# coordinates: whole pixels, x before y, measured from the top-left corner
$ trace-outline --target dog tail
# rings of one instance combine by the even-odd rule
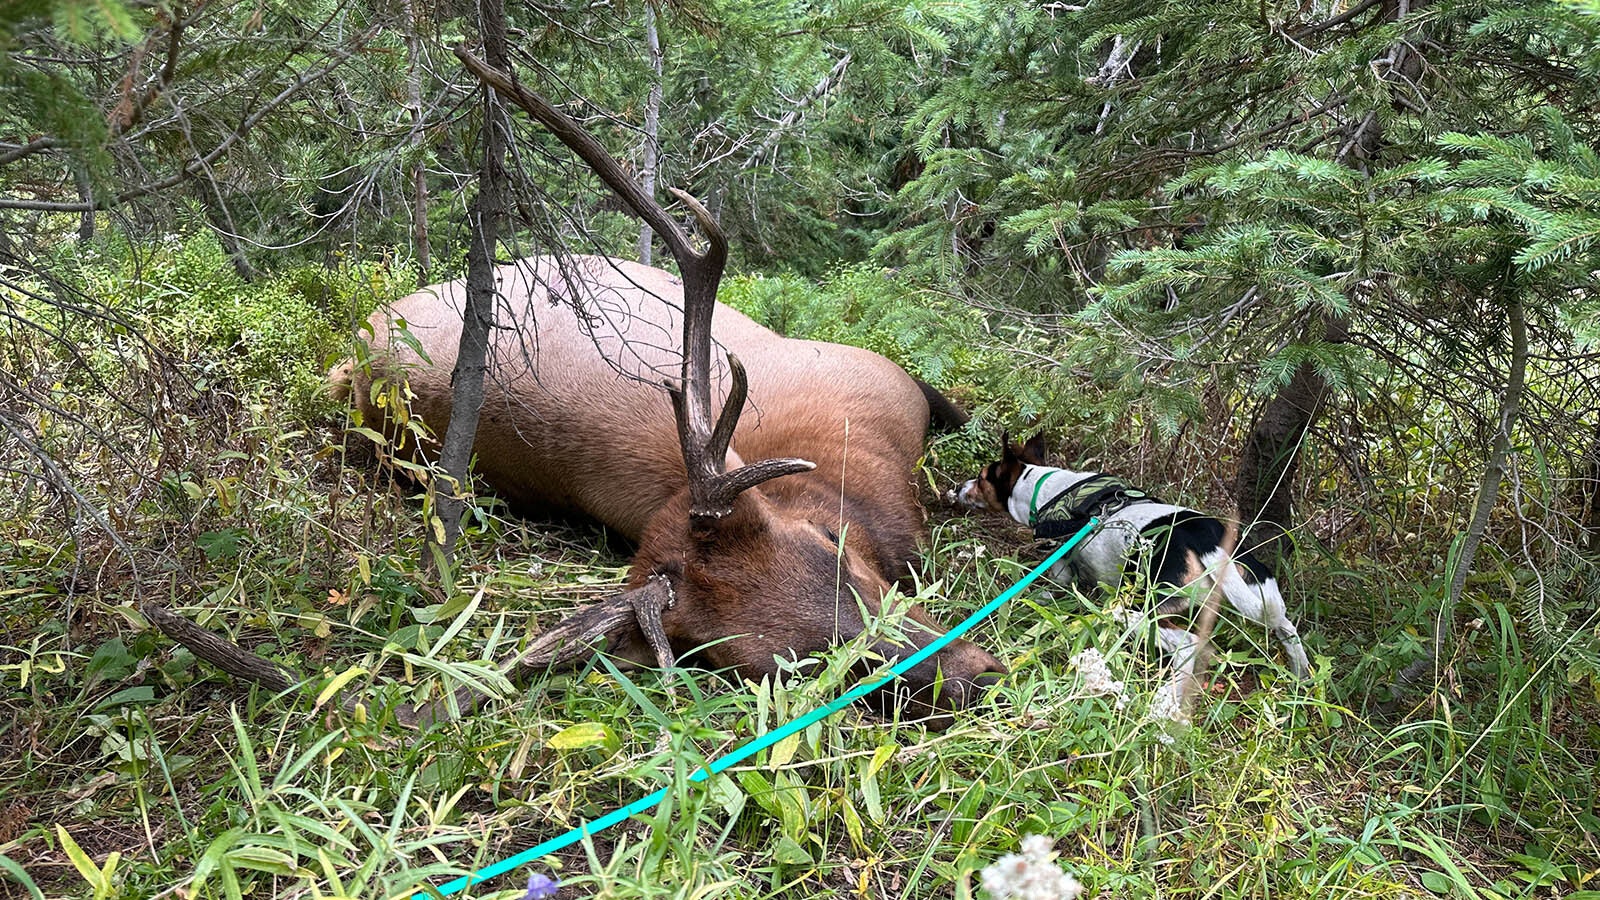
[[[937,431],[947,432],[958,430],[970,422],[970,416],[935,388],[920,379],[912,378],[926,399],[930,410],[930,421]]]
[[[1180,694],[1181,707],[1186,717],[1191,712],[1200,687],[1199,673],[1205,671],[1210,659],[1211,643],[1223,596],[1227,593],[1227,575],[1235,569],[1225,549],[1221,554],[1221,566],[1211,568],[1193,583],[1204,587],[1204,592],[1200,600],[1200,610],[1194,633],[1195,637],[1191,651],[1179,664]],[[1191,565],[1199,561],[1191,556]]]

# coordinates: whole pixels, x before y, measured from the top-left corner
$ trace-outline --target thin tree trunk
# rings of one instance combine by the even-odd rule
[[[652,76],[645,113],[641,185],[647,197],[654,197],[659,163],[659,116],[663,86],[663,57],[659,40],[655,8],[647,1],[644,8],[647,50],[652,71]],[[638,241],[639,261],[644,265],[652,265],[654,233],[648,223],[641,223]]]
[[[1422,681],[1430,671],[1434,674],[1434,684],[1439,684],[1448,673],[1438,668],[1453,640],[1455,612],[1499,494],[1500,485],[1504,479],[1525,383],[1528,349],[1525,311],[1519,294],[1512,287],[1508,311],[1511,351],[1498,422],[1489,457],[1479,484],[1474,511],[1457,557],[1443,606],[1435,623],[1433,639],[1428,654],[1403,670],[1393,687],[1397,698]]]
[[[80,200],[87,205],[87,209],[81,213],[78,233],[80,241],[89,241],[94,238],[96,231],[96,215],[92,182],[84,168],[76,165],[73,169],[73,176]]]
[[[1284,539],[1293,522],[1292,486],[1297,470],[1304,436],[1323,411],[1329,386],[1309,363],[1301,363],[1288,384],[1262,408],[1244,445],[1236,487],[1240,516],[1248,527],[1241,548],[1258,554],[1269,563],[1275,563],[1289,550]],[[1347,125],[1335,159],[1356,170],[1367,174],[1384,145],[1383,122],[1375,110]],[[1409,39],[1398,42],[1373,63],[1382,70],[1381,77],[1392,86],[1416,84],[1423,63]],[[1394,22],[1404,21],[1423,0],[1384,0],[1383,17]],[[1325,343],[1342,343],[1347,340],[1348,322],[1341,318],[1326,323]]]
[[[212,229],[218,238],[240,278],[247,282],[255,281],[257,274],[237,236],[239,231],[223,196],[219,185],[209,177],[201,190],[205,192],[201,198],[206,207]],[[214,201],[209,203],[206,194]]]
[[[428,205],[428,192],[426,174],[424,115],[421,93],[419,27],[414,0],[403,0],[403,10],[406,32],[408,102],[412,126],[410,140],[414,159],[412,165],[412,228],[413,250],[418,266],[418,286],[422,287],[431,283],[431,256],[429,240]]]
[[[413,245],[418,267],[418,285],[423,288],[432,282],[428,213],[428,193],[425,164],[420,158],[413,168]]]
[[[448,577],[448,565],[461,529],[461,518],[470,497],[467,479],[483,397],[483,382],[487,369],[489,336],[494,325],[498,295],[495,266],[499,229],[505,210],[505,174],[503,166],[509,128],[500,96],[484,85],[482,107],[483,156],[478,181],[478,193],[469,207],[469,241],[464,318],[456,363],[452,373],[451,417],[441,445],[439,465],[444,472],[432,482],[434,514],[427,530],[429,559],[441,574]],[[509,70],[503,0],[479,0],[478,7],[486,60],[504,70]]]
[[[1595,410],[1596,422],[1588,449],[1579,466],[1579,524],[1581,531],[1581,544],[1585,553],[1591,556],[1600,557],[1600,410]]]
[[[1258,554],[1271,565],[1287,553],[1285,537],[1294,522],[1293,491],[1305,436],[1326,406],[1328,386],[1313,364],[1301,363],[1287,384],[1260,409],[1245,440],[1236,482],[1239,516],[1246,526],[1240,550]],[[1323,339],[1330,343],[1341,343],[1347,339],[1346,324],[1341,319],[1325,326]]]

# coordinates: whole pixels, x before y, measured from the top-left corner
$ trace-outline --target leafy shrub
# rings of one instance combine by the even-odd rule
[[[416,279],[408,265],[385,260],[369,263],[342,261],[334,267],[302,266],[252,282],[241,277],[212,232],[167,235],[157,246],[135,249],[113,245],[83,257],[76,268],[77,287],[90,299],[126,319],[157,348],[187,367],[197,389],[221,388],[244,399],[284,398],[289,413],[305,420],[321,409],[323,374],[333,358],[345,352],[345,334],[381,300],[402,295]],[[99,365],[114,365],[117,361],[99,358]]]

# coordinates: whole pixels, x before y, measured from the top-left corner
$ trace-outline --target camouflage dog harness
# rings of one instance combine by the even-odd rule
[[[1160,503],[1158,499],[1114,475],[1095,474],[1076,483],[1047,502],[1042,508],[1036,506],[1039,490],[1049,476],[1043,478],[1035,485],[1034,498],[1030,505],[1029,524],[1036,538],[1060,540],[1074,534],[1096,516],[1103,520],[1126,507],[1141,503]]]

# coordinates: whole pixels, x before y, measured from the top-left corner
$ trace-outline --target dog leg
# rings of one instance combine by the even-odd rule
[[[1310,677],[1310,665],[1295,625],[1287,616],[1285,603],[1274,578],[1267,578],[1254,584],[1244,578],[1237,563],[1229,563],[1222,569],[1222,586],[1230,605],[1244,617],[1262,626],[1283,646],[1292,673],[1301,681]]]
[[[1074,583],[1074,572],[1069,562],[1062,560],[1054,564],[1046,573],[1047,579],[1054,583],[1054,587],[1045,587],[1039,591],[1040,598],[1052,602],[1056,599],[1058,588],[1064,590]]]
[[[1180,628],[1162,625],[1157,630],[1158,643],[1173,657],[1172,674],[1156,692],[1151,701],[1150,716],[1169,719],[1177,723],[1188,723],[1195,694],[1198,690],[1197,668],[1200,654],[1200,643],[1197,635]]]
[[[1289,660],[1292,673],[1300,680],[1307,680],[1310,676],[1310,664],[1296,627],[1285,615],[1278,625],[1271,629],[1274,636],[1280,641]]]
[[[1258,622],[1282,645],[1292,672],[1296,678],[1303,681],[1309,678],[1311,667],[1296,626],[1287,616],[1285,604],[1277,588],[1275,579],[1268,579],[1260,584],[1257,591],[1262,600]]]
[[[1194,675],[1197,663],[1198,639],[1192,632],[1176,627],[1162,624],[1157,627],[1157,639],[1159,646],[1173,658],[1172,664],[1174,671],[1184,679],[1188,679]]]

